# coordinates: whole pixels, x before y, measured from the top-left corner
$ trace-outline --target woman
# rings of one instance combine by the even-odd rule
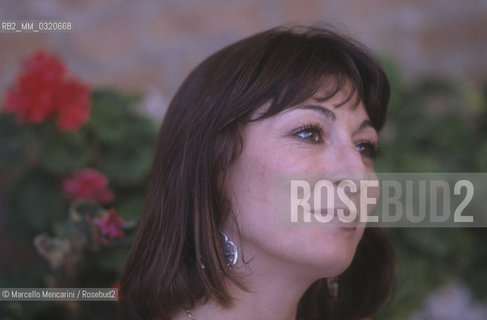
[[[361,45],[324,28],[302,27],[276,28],[252,36],[220,50],[201,63],[186,79],[171,102],[161,128],[151,175],[146,204],[122,278],[121,287],[124,302],[134,319],[277,319],[363,319],[374,313],[389,295],[392,282],[392,258],[389,245],[379,230],[352,225],[330,228],[279,226],[274,225],[274,191],[279,189],[273,183],[275,174],[323,172],[335,183],[349,178],[357,180],[374,173],[374,161],[378,140],[377,134],[384,124],[389,92],[388,82],[382,70]]]

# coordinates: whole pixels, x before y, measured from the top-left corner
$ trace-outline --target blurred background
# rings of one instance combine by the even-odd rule
[[[387,71],[393,88],[388,122],[381,136],[382,155],[377,161],[377,172],[417,171],[487,172],[487,2],[482,0],[341,1],[315,0],[290,1],[212,0],[83,1],[63,0],[29,1],[1,0],[0,20],[54,20],[72,22],[72,32],[32,33],[0,33],[0,171],[0,287],[115,287],[140,213],[157,130],[169,102],[186,75],[209,54],[243,37],[281,24],[325,22],[369,46]],[[487,234],[486,229],[386,229],[396,249],[398,258],[398,282],[394,298],[374,319],[444,320],[452,319],[487,320]],[[42,119],[24,116],[36,107],[36,101],[29,107],[19,99],[30,92],[19,79],[20,74],[36,83],[59,65],[65,66],[66,74],[59,73],[57,87],[71,88],[72,97],[91,112],[78,116],[79,123],[58,120],[65,114],[61,106],[70,104],[52,92],[53,101],[65,101],[55,110],[47,111]],[[105,319],[118,312],[114,304],[15,302],[0,302],[0,319]],[[34,87],[40,92],[54,90],[54,85],[46,88]],[[18,122],[23,107],[24,123]],[[41,56],[33,57],[41,50],[48,55]],[[57,124],[49,122],[57,116]]]

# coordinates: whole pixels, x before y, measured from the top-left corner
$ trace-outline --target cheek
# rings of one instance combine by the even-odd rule
[[[249,145],[234,163],[230,169],[229,184],[232,190],[231,197],[232,204],[239,228],[242,244],[247,254],[251,256],[259,252],[267,252],[266,255],[270,255],[284,251],[290,244],[291,239],[287,237],[288,233],[279,227],[275,228],[275,218],[277,211],[275,198],[275,191],[281,188],[275,186],[275,180],[280,172],[286,172],[295,168],[290,158],[276,150],[256,145]],[[231,219],[227,223],[232,224]],[[229,224],[227,227],[234,228]]]
[[[241,220],[245,217],[248,220],[255,217],[261,219],[268,215],[263,212],[271,208],[273,192],[273,180],[274,174],[278,168],[278,163],[271,157],[266,157],[265,154],[256,155],[246,151],[244,151],[231,167],[229,180],[231,188],[232,198],[232,202],[238,218]],[[252,221],[246,221],[247,224]]]
[[[274,177],[281,172],[291,172],[301,169],[296,166],[300,163],[294,159],[286,148],[277,148],[274,140],[267,138],[261,138],[270,136],[267,132],[262,132],[262,127],[252,128],[248,130],[242,152],[230,168],[230,176],[232,188],[235,196],[237,194],[237,207],[247,206],[257,202],[261,206],[267,206],[272,202]]]

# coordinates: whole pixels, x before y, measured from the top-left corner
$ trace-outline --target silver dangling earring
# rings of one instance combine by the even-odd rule
[[[337,276],[335,277],[333,277],[327,278],[327,284],[329,292],[332,298],[332,299],[336,301],[338,298],[339,282],[338,284],[339,277]]]
[[[228,236],[223,232],[221,230],[220,233],[222,236],[224,241],[223,242],[223,247],[224,257],[227,262],[227,266],[230,268],[236,264],[238,259],[238,252],[237,247],[233,241],[229,240]]]

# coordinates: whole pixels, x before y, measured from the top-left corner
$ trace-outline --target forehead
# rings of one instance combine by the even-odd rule
[[[316,98],[311,98],[304,102],[286,109],[279,113],[276,118],[285,118],[302,117],[309,118],[310,116],[314,119],[340,125],[349,123],[351,126],[355,127],[357,123],[367,121],[367,124],[370,125],[370,120],[362,101],[354,102],[356,101],[351,100],[344,102],[346,98],[346,93],[338,94],[331,98],[324,101]]]
[[[281,104],[281,108],[275,108],[274,102],[269,101],[261,106],[252,114],[251,121],[259,120],[275,116],[279,114],[285,114],[297,110],[311,110],[320,111],[318,107],[323,107],[331,111],[332,115],[328,117],[331,118],[336,117],[334,113],[346,113],[358,115],[362,115],[368,119],[369,118],[365,107],[359,96],[355,85],[349,81],[342,84],[331,81],[325,81],[318,89],[315,93],[303,101],[298,103],[285,105]],[[316,108],[309,107],[311,106],[316,106]],[[308,108],[302,108],[306,106]]]

